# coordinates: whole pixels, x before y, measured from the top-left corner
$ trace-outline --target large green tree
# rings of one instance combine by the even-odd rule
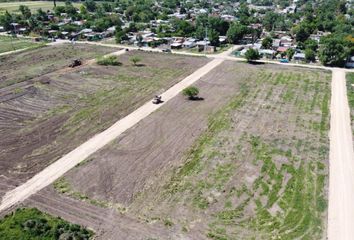
[[[353,44],[353,43],[347,41],[339,36],[335,36],[332,34],[329,36],[321,39],[321,46],[319,52],[319,58],[321,62],[325,65],[341,67],[344,66],[346,60],[349,56],[351,52]]]
[[[244,35],[247,34],[248,30],[246,26],[239,23],[233,23],[230,27],[227,32],[227,37],[230,43],[239,43],[239,41],[243,39]]]

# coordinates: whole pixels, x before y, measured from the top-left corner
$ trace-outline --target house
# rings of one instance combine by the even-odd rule
[[[180,42],[174,42],[170,45],[171,47],[171,49],[181,49],[182,47],[182,43]]]
[[[196,46],[196,42],[197,40],[193,38],[188,38],[185,42],[184,40],[183,47],[186,48],[192,48]]]
[[[202,40],[204,41],[200,41],[196,42],[197,48],[198,46],[198,51],[200,52],[202,51],[213,52],[215,51],[215,47],[214,46],[210,46],[210,41],[208,41]]]
[[[275,55],[276,52],[274,50],[268,49],[260,49],[259,52],[259,54],[267,58],[272,59]]]
[[[276,51],[280,53],[285,53],[288,49],[288,47],[278,47]]]
[[[188,16],[185,14],[181,14],[176,12],[176,13],[168,15],[170,17],[175,17],[179,19],[184,19]]]
[[[222,20],[229,22],[232,22],[236,20],[236,17],[231,15],[224,14],[224,15],[219,16],[222,18],[220,19],[224,19]]]
[[[301,52],[297,52],[299,53],[295,53],[293,57],[294,60],[297,61],[305,61],[305,54]]]
[[[220,44],[225,44],[227,40],[227,37],[225,36],[219,36],[219,40]]]
[[[273,39],[272,46],[272,47],[276,49],[277,48],[281,46],[281,39]]]
[[[350,68],[354,68],[354,56],[350,56],[352,57],[349,57],[345,65],[345,67]]]

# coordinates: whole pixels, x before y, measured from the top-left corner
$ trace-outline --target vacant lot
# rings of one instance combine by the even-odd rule
[[[0,3],[0,14],[3,12],[7,11],[12,12],[19,12],[19,6],[22,5],[28,6],[32,12],[33,12],[40,8],[45,11],[49,10],[53,10],[53,1],[23,1],[19,2],[18,1],[14,2],[6,2]],[[57,0],[57,6],[64,6],[65,4],[65,2],[58,2]],[[74,7],[78,7],[82,4],[73,2]]]
[[[100,47],[75,45],[76,46],[55,46],[54,50],[48,47],[4,58],[0,65],[0,72],[4,73],[1,83],[3,87],[0,90],[0,131],[1,135],[0,144],[0,173],[11,178],[15,177],[21,181],[26,179],[91,137],[96,133],[106,128],[122,117],[150,99],[156,94],[168,88],[207,62],[207,58],[188,58],[171,55],[130,52],[120,57],[121,66],[103,66],[97,65],[91,61],[80,67],[72,69],[63,67],[69,63],[71,58],[87,58],[117,50]],[[138,66],[134,66],[128,59],[132,56],[139,56],[142,60]]]
[[[0,36],[0,53],[2,53],[10,51],[32,47],[42,46],[40,45],[42,44],[33,42],[31,40],[22,38],[17,38],[4,36]]]
[[[349,104],[351,115],[351,122],[353,134],[354,137],[354,73],[347,73],[347,92]]]
[[[88,60],[117,50],[105,47],[80,44],[73,45],[69,44],[62,45],[48,46],[33,50],[27,50],[23,52],[4,56],[0,56],[0,91],[3,91],[3,87],[9,86],[25,81],[32,81],[32,79],[43,75],[66,67],[75,59],[80,58],[83,60]]]
[[[268,66],[256,66],[226,62],[198,82],[204,101],[188,101],[180,95],[111,144],[92,156],[54,184],[58,191],[101,207],[114,208],[129,215],[134,215],[149,222],[159,221],[178,237],[189,236],[198,239],[295,239],[324,239],[327,202],[328,128],[330,90],[329,92],[330,74],[302,69]]]

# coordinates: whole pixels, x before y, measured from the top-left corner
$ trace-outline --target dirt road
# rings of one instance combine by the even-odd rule
[[[350,123],[348,101],[346,91],[345,71],[341,70],[333,70],[332,83],[332,88],[330,134],[330,166],[329,189],[328,227],[328,240],[334,240],[336,239],[345,240],[353,239],[354,235],[354,158],[352,140],[352,134]]]
[[[113,140],[125,131],[165,104],[155,105],[149,101],[139,108],[116,123],[106,130],[96,135],[84,143],[49,166],[22,185],[6,193],[2,200],[0,207],[0,211],[4,210],[26,199],[30,196],[52,183],[69,170],[92,154]],[[224,61],[221,59],[215,59],[197,70],[186,78],[169,89],[161,95],[166,104],[166,102],[174,97],[183,89],[187,86],[191,85]]]

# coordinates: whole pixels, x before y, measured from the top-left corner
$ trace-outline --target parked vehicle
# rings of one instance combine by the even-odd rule
[[[163,102],[161,96],[158,96],[156,95],[153,100],[152,103],[154,104],[158,104]]]
[[[289,60],[287,59],[280,59],[279,62],[282,63],[289,63]]]
[[[72,68],[82,65],[82,61],[80,59],[76,59],[68,66]]]

